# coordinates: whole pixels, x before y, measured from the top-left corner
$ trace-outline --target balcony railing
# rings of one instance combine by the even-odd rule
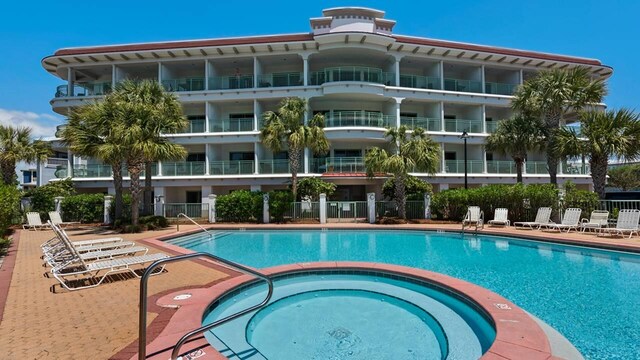
[[[71,90],[73,92],[69,93],[68,85],[59,85],[56,89],[55,97],[70,97],[93,96],[97,96],[104,95],[111,92],[112,86],[112,82],[96,82],[94,83],[82,83],[74,84]]]
[[[210,175],[231,175],[254,174],[254,161],[210,161]]]
[[[73,173],[73,177],[82,178],[107,178],[112,176],[112,170],[110,165],[96,164],[90,164],[88,165],[78,165],[74,166]]]
[[[209,77],[208,82],[208,89],[211,90],[239,89],[253,88],[254,86],[253,75],[235,75],[231,76],[219,76]]]
[[[436,118],[416,117],[401,117],[400,121],[401,125],[404,125],[411,129],[414,129],[419,127],[427,131],[441,131],[441,120]]]
[[[494,174],[516,174],[516,167],[514,161],[502,160],[492,160],[487,162],[487,172]]]
[[[568,164],[563,164],[563,174],[573,175],[589,175],[590,173],[590,164],[570,163]]]
[[[189,119],[187,128],[186,128],[180,132],[182,133],[202,133],[206,132],[206,120],[203,118],[198,118],[196,119]]]
[[[183,176],[204,175],[206,166],[205,167],[205,162],[199,161],[185,161],[181,162],[162,162],[162,172],[163,176]]]
[[[464,172],[465,160],[445,160],[445,173],[459,173],[463,174]],[[467,173],[483,173],[484,167],[482,160],[467,160]]]
[[[444,80],[444,90],[460,92],[467,92],[482,93],[482,82],[478,81],[446,78]]]
[[[213,120],[210,124],[210,132],[233,132],[254,131],[254,118],[238,118],[236,119],[225,119]]]
[[[445,119],[445,131],[450,132],[461,132],[466,131],[472,133],[482,133],[482,121],[480,120],[451,119]]]
[[[400,74],[400,87],[418,88],[425,89],[441,89],[441,77],[434,77],[414,75],[406,75]]]
[[[388,115],[384,115],[377,113],[366,113],[359,111],[342,111],[340,112],[336,112],[332,115],[325,116],[325,127],[374,127],[383,128],[395,125],[395,116]]]
[[[365,172],[364,159],[363,157],[328,157],[330,158],[313,159],[313,172],[318,173],[361,173]]]
[[[205,90],[205,77],[196,77],[194,78],[188,78],[170,79],[162,80],[162,84],[166,91],[173,92],[197,91],[201,91]]]
[[[547,165],[546,161],[527,161],[525,164],[526,173],[529,174],[548,174]]]
[[[378,68],[355,66],[345,66],[341,67],[336,67],[326,68],[319,71],[310,72],[310,85],[320,85],[327,82],[336,82],[347,81],[362,82],[377,83],[391,86],[395,86],[395,74],[390,72],[385,72]]]
[[[518,85],[516,84],[501,83],[489,82],[485,82],[485,93],[491,94],[508,95],[513,95]]]
[[[259,161],[259,174],[287,174],[291,172],[290,169],[289,161],[284,159],[280,160],[263,160]]]
[[[486,131],[487,133],[491,133],[495,132],[497,128],[500,121],[487,121],[485,127],[486,125]]]
[[[276,73],[260,75],[258,81],[258,86],[262,88],[265,87],[282,87],[299,86],[303,86],[303,77],[302,73],[296,72],[291,72],[289,73]]]

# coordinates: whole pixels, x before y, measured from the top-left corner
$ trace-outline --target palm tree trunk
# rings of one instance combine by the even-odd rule
[[[122,168],[122,163],[118,162],[111,165],[114,182],[115,194],[114,200],[115,202],[115,211],[114,220],[122,218],[123,208],[123,191]]]
[[[144,207],[143,213],[146,215],[153,215],[152,209],[153,205],[152,192],[152,162],[145,162],[145,175],[144,198],[144,202],[143,209]]]
[[[130,165],[129,164],[128,169],[131,181],[130,185],[131,199],[131,225],[138,225],[139,214],[140,192],[141,192],[140,175],[141,172],[144,167],[143,163],[136,164]]]
[[[562,115],[562,109],[550,109],[545,115],[545,122],[547,129],[546,154],[548,170],[550,177],[550,183],[557,187],[557,175],[559,159],[555,152],[556,142],[556,130],[559,128]]]
[[[605,199],[605,191],[606,179],[608,164],[608,159],[605,157],[595,157],[590,160],[592,183],[593,181],[594,190],[598,195],[600,199]]]
[[[517,183],[522,183],[523,181],[523,167],[524,163],[522,159],[516,159],[515,161],[517,176]]]
[[[294,201],[297,201],[297,187],[298,171],[300,163],[301,154],[301,150],[289,148],[289,155],[290,169],[292,176],[292,192]]]
[[[397,174],[394,178],[395,188],[395,193],[396,203],[398,207],[398,217],[402,219],[406,219],[406,191],[405,180],[404,176],[397,176]]]
[[[6,185],[14,185],[15,183],[15,179],[16,175],[15,170],[15,162],[7,161],[3,161],[0,165],[0,170],[2,171],[2,175],[3,183]]]

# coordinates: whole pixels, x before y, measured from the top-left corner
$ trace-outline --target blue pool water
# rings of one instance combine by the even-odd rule
[[[366,261],[396,264],[430,270],[466,280],[489,289],[509,299],[555,328],[571,341],[587,359],[640,359],[640,255],[496,237],[408,231],[227,231],[217,233],[213,241],[206,235],[197,235],[175,239],[169,242],[197,251],[207,252],[241,263],[260,268],[290,263],[320,261]]]

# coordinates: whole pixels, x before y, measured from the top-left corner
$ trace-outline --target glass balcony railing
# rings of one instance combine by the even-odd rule
[[[459,173],[464,174],[464,160],[445,160],[445,173]],[[484,169],[483,160],[467,160],[467,173],[483,173]]]
[[[491,94],[506,95],[513,95],[518,85],[516,84],[499,83],[489,82],[485,82],[485,93]]]
[[[204,175],[206,166],[205,167],[205,162],[199,161],[185,161],[181,162],[162,162],[162,172],[163,176],[183,176]]]
[[[365,172],[364,159],[363,157],[329,157],[325,158],[313,159],[312,167],[312,171],[316,173],[361,173]]]
[[[494,174],[516,174],[516,167],[514,161],[504,160],[487,160],[487,172]]]
[[[311,85],[320,85],[327,82],[336,82],[347,81],[362,82],[377,83],[391,86],[395,86],[395,74],[390,72],[385,72],[378,68],[365,67],[359,66],[344,66],[342,67],[333,67],[311,72],[309,81]]]
[[[303,74],[298,72],[292,72],[288,73],[276,73],[260,75],[258,79],[258,87],[264,88],[265,87],[282,87],[299,86],[303,86]]]
[[[239,89],[253,88],[254,84],[253,75],[235,75],[231,76],[219,76],[209,77],[208,82],[208,89],[211,90]]]
[[[406,75],[400,74],[400,87],[416,88],[427,89],[441,89],[441,81],[440,77],[434,77],[414,75]]]
[[[525,164],[526,173],[529,174],[548,174],[547,165],[546,161],[526,161]]]
[[[388,115],[384,115],[377,113],[367,113],[359,111],[342,111],[340,112],[334,112],[334,114],[325,116],[325,127],[374,127],[383,128],[393,126],[395,125],[395,116]]]
[[[290,169],[289,161],[285,159],[278,159],[274,160],[263,160],[259,161],[259,174],[287,174],[291,172]]]
[[[450,132],[460,132],[466,131],[470,133],[482,133],[482,121],[480,120],[451,119],[445,119],[445,131]]]
[[[188,119],[188,126],[183,130],[179,133],[202,133],[206,132],[206,119],[202,118],[190,118],[192,119]]]
[[[67,85],[59,85],[56,89],[55,97],[71,97],[94,96],[99,96],[104,95],[112,91],[112,82],[94,82],[92,83],[78,83],[73,86],[70,93]]]
[[[405,125],[410,129],[421,128],[427,131],[441,131],[441,123],[440,119],[433,118],[419,117],[401,117],[400,121],[401,125]]]
[[[233,132],[254,131],[254,118],[239,118],[235,119],[221,119],[210,121],[210,132]]]
[[[586,164],[576,163],[567,163],[563,164],[563,174],[572,175],[589,175],[590,173],[590,165],[585,163]]]
[[[231,175],[254,174],[254,161],[210,161],[210,175]]]
[[[494,133],[496,130],[500,121],[486,121],[486,132],[489,133]]]
[[[188,78],[170,79],[162,80],[162,84],[166,91],[173,92],[199,91],[205,90],[205,77],[197,77],[195,78]]]
[[[478,81],[468,80],[455,79],[445,78],[444,81],[444,90],[460,92],[467,92],[482,93],[483,91],[482,86],[482,82]]]
[[[112,170],[110,165],[98,164],[90,164],[88,165],[78,165],[74,166],[73,171],[73,177],[82,178],[107,178],[112,176]]]

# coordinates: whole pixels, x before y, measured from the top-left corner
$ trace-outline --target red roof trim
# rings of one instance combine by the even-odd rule
[[[299,34],[279,35],[237,38],[217,39],[186,41],[135,44],[91,47],[63,49],[56,51],[54,56],[74,55],[119,52],[144,51],[183,48],[188,48],[235,45],[256,44],[280,42],[307,41],[314,41],[313,35],[309,33]]]
[[[449,48],[463,50],[485,52],[512,56],[538,58],[538,59],[576,63],[595,66],[602,66],[602,63],[598,60],[559,55],[550,54],[528,51],[511,49],[480,45],[469,44],[438,40],[400,36],[392,36],[396,41],[406,43],[420,45],[432,46]]]

